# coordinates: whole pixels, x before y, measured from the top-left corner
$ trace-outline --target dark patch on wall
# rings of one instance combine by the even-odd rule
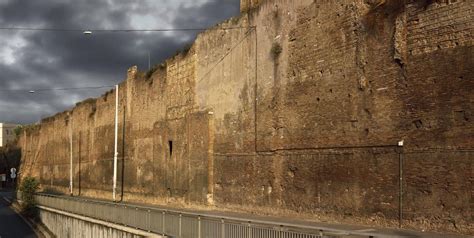
[[[170,160],[172,158],[173,152],[173,142],[171,139],[170,141],[168,141],[169,154]]]

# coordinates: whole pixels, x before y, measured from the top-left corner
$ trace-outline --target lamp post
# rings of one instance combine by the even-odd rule
[[[151,68],[151,63],[150,52],[148,52],[148,70],[152,69]]]

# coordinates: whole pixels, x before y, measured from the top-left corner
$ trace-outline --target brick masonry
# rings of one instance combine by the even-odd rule
[[[345,2],[317,0],[274,0],[258,2],[259,6],[200,34],[191,49],[168,60],[149,77],[135,67],[129,69],[126,80],[120,84],[119,157],[119,192],[124,200],[150,203],[224,210],[236,210],[333,222],[344,222],[394,227],[398,226],[400,201],[400,167],[403,173],[401,202],[404,228],[473,234],[473,175],[474,133],[472,111],[474,98],[473,1],[414,1],[382,0]],[[73,132],[74,194],[111,199],[114,140],[115,90],[99,98],[84,101],[71,110],[43,120],[41,124],[25,131],[18,143],[22,153],[21,176],[38,176],[45,191],[68,193],[69,179],[69,127]],[[223,30],[217,28],[244,26],[244,28]],[[396,147],[399,140],[404,140],[404,148]]]

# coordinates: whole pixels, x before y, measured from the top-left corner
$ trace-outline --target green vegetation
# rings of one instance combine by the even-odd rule
[[[283,49],[282,50],[282,46],[278,42],[274,42],[271,49],[271,53],[274,59],[277,59],[281,53]]]
[[[76,106],[79,106],[85,104],[95,104],[97,100],[96,98],[88,98],[80,102],[76,103]]]
[[[158,65],[154,65],[153,67],[146,72],[145,77],[146,79],[150,79],[153,74],[154,74],[154,71],[155,73],[157,69],[158,71]]]
[[[15,127],[13,131],[16,137],[18,138],[22,132],[23,130],[23,126],[19,126]]]
[[[22,181],[19,189],[21,192],[21,201],[22,199],[21,207],[22,213],[29,216],[33,215],[35,206],[36,206],[36,202],[34,196],[39,187],[39,182],[33,177],[25,177]]]
[[[180,55],[185,56],[191,51],[193,44],[194,43],[188,43],[184,45],[181,49],[177,50],[173,56],[174,57],[178,56]]]
[[[158,70],[162,70],[166,69],[166,63],[162,63],[154,65],[151,69],[147,71],[145,75],[145,79],[150,79],[153,74]]]
[[[190,43],[186,44],[182,49],[181,52],[183,55],[187,55],[191,49],[193,45],[192,43]]]

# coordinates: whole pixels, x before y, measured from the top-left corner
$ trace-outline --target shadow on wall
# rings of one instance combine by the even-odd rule
[[[384,19],[388,19],[395,20],[397,17],[399,15],[406,10],[406,0],[372,0],[367,2],[369,3],[371,9],[364,18],[364,24],[366,29],[368,33],[374,34],[381,30],[381,24]],[[415,0],[415,6],[418,8],[425,9],[436,2],[441,2],[441,0]]]
[[[6,176],[6,181],[0,181],[0,188],[10,187],[14,187],[14,182],[15,181],[10,178],[10,169],[12,168],[16,168],[18,172],[18,169],[20,164],[21,154],[21,149],[17,147],[13,144],[8,144],[4,147],[0,147],[0,174],[5,174]]]

